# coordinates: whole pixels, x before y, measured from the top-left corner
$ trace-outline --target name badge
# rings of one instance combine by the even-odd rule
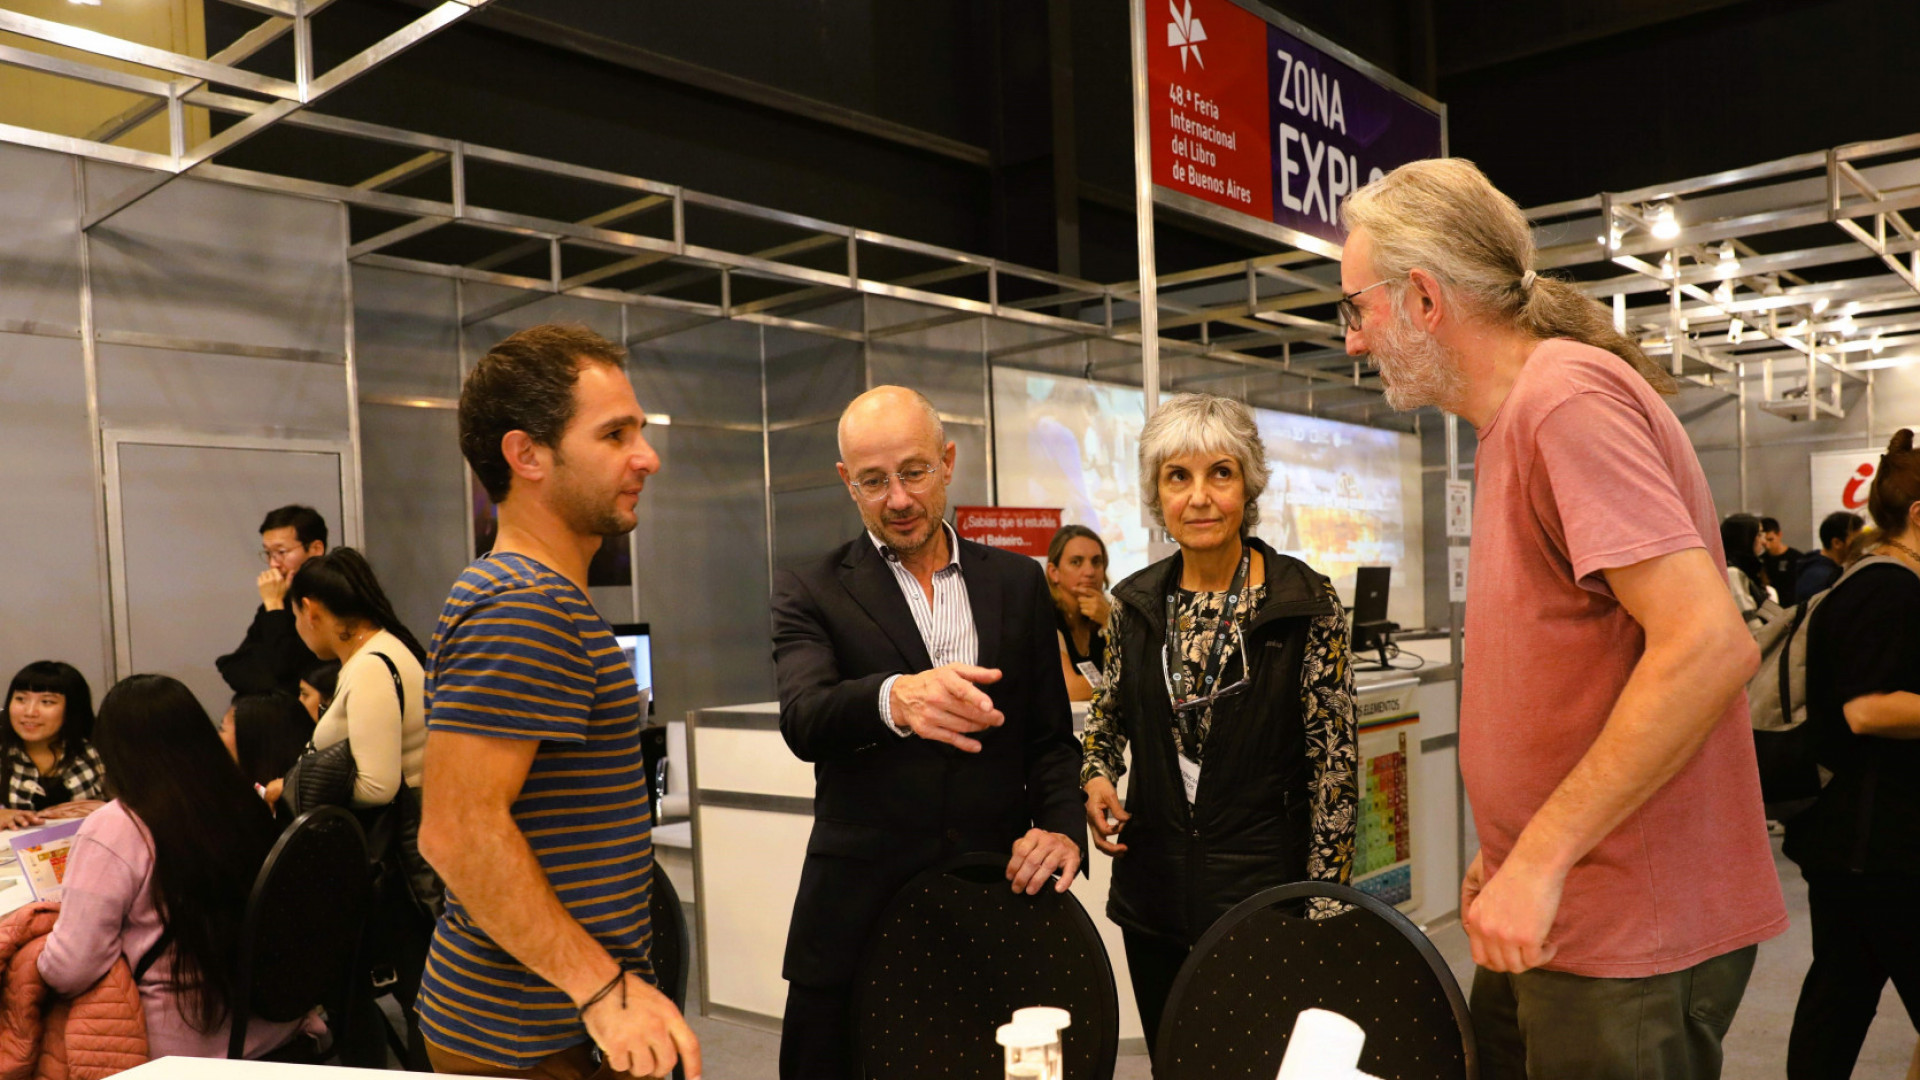
[[[1104,686],[1104,681],[1099,668],[1090,659],[1076,664],[1076,669],[1087,681],[1094,690],[1101,690]]]
[[[1200,764],[1192,761],[1181,754],[1176,754],[1187,801],[1191,807],[1196,800],[1201,768]]]

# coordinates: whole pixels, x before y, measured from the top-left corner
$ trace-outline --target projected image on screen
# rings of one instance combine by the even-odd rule
[[[1393,567],[1392,618],[1406,626],[1423,625],[1418,443],[1411,435],[1271,410],[1253,410],[1268,451],[1271,479],[1262,500],[1261,538],[1281,552],[1295,556],[1333,579],[1343,598],[1351,600],[1355,569],[1365,564]],[[1109,546],[1111,574],[1116,581],[1147,565],[1149,529],[1140,498],[1137,456],[1143,422],[1141,390],[997,366],[994,373],[995,462],[1001,504],[1061,508],[1065,523],[1085,524],[1101,534]]]

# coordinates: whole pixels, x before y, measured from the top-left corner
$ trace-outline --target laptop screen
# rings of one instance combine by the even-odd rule
[[[630,623],[612,625],[616,642],[623,652],[629,665],[632,669],[637,687],[649,690],[653,685],[651,670],[650,623]],[[648,714],[653,712],[652,696],[649,695]]]

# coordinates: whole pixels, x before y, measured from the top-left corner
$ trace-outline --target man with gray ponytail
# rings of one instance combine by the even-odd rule
[[[1766,831],[1744,690],[1759,656],[1726,587],[1717,514],[1703,473],[1679,421],[1661,399],[1675,384],[1576,287],[1535,272],[1532,231],[1520,209],[1467,160],[1411,162],[1354,193],[1343,206],[1342,313],[1348,353],[1371,355],[1395,409],[1435,405],[1474,424],[1479,437],[1460,720],[1460,759],[1481,845],[1461,889],[1461,913],[1478,967],[1471,1000],[1485,1078],[1714,1078],[1721,1074],[1721,1044],[1750,977],[1758,943],[1785,930],[1786,916]]]

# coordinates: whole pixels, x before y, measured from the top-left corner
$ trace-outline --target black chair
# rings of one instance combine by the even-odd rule
[[[1415,925],[1387,903],[1348,887],[1320,882],[1304,882],[1264,890],[1231,909],[1201,936],[1173,983],[1157,1039],[1154,1073],[1157,1080],[1229,1076],[1265,1077],[1277,1073],[1297,1014],[1310,1006],[1338,1012],[1360,1025],[1367,1036],[1360,1069],[1383,1080],[1477,1080],[1477,1050],[1466,1000],[1439,952]],[[1349,906],[1342,914],[1319,920],[1305,916],[1308,898],[1328,898]]]
[[[302,815],[282,834],[263,863],[248,900],[240,945],[228,1058],[243,1058],[250,1015],[270,1022],[292,1022],[319,1005],[327,1005],[337,1045],[346,1043],[344,1028],[362,993],[361,932],[373,899],[364,834],[353,814],[336,807],[321,807]]]
[[[889,904],[876,927],[854,985],[855,1059],[867,1078],[945,1077],[1001,1080],[1005,1061],[994,1035],[1018,1007],[1055,1006],[1070,1011],[1073,1024],[1062,1033],[1065,1076],[1071,1080],[1111,1080],[1117,1051],[1119,1011],[1113,974],[1100,933],[1074,896],[1047,887],[1034,897],[1013,893],[1004,877],[1007,855],[980,853],[961,856],[912,879]]]
[[[653,869],[650,902],[651,936],[651,959],[658,986],[684,1015],[689,976],[687,923],[683,905],[669,877],[656,861]]]

